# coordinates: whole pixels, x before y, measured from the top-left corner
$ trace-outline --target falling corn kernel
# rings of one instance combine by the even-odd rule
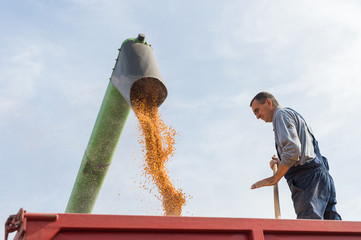
[[[142,151],[145,159],[144,170],[145,174],[152,179],[159,191],[161,198],[163,210],[165,215],[181,215],[182,209],[186,202],[186,198],[181,189],[175,189],[168,175],[168,171],[165,166],[165,165],[174,154],[175,148],[175,138],[178,133],[171,127],[166,125],[163,120],[162,120],[155,102],[146,98],[139,97],[135,100],[132,103],[134,111],[139,121],[139,128],[141,135],[138,141],[143,147]]]

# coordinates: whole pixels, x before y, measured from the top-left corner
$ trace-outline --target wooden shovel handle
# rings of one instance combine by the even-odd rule
[[[281,217],[280,206],[279,199],[278,184],[275,184],[274,187],[274,201],[275,217],[276,219],[280,219]],[[273,167],[273,173],[275,174],[277,171],[277,164],[274,164]]]

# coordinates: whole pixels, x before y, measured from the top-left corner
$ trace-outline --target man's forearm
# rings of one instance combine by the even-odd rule
[[[278,170],[272,177],[266,178],[262,180],[257,182],[251,186],[251,190],[252,189],[258,188],[266,186],[271,186],[277,184],[281,178],[285,175],[290,167],[287,167],[281,163],[279,164],[279,168]]]
[[[288,167],[281,162],[279,165],[278,170],[274,175],[273,177],[275,178],[275,183],[273,185],[277,183],[278,183],[279,180],[286,174],[290,167]]]

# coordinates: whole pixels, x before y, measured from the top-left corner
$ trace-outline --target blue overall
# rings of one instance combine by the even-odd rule
[[[316,158],[302,165],[291,167],[285,175],[288,184],[291,191],[295,211],[298,219],[322,219],[341,220],[341,216],[337,212],[335,207],[336,203],[336,196],[334,183],[332,178],[328,171],[329,169],[327,158],[322,156],[319,149],[318,143],[305,121],[307,128],[313,139],[313,143],[315,151]],[[302,116],[296,112],[300,117],[304,120]]]

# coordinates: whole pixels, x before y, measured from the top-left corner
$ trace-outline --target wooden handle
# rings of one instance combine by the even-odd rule
[[[281,217],[280,206],[279,199],[278,184],[274,185],[274,201],[275,217],[276,219],[280,219]],[[277,164],[274,164],[273,167],[273,173],[275,174],[277,171]]]

